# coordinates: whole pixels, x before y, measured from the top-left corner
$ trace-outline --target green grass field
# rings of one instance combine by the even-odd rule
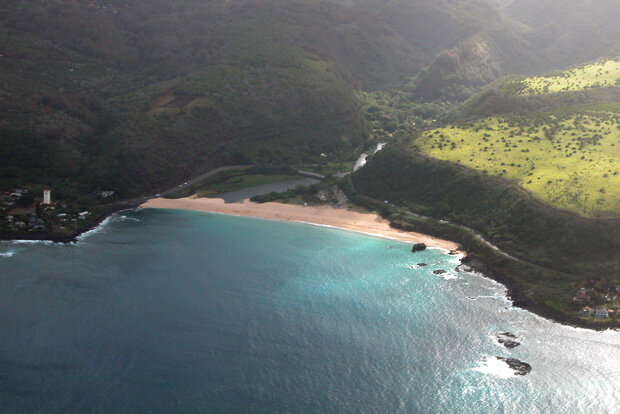
[[[260,185],[275,183],[300,178],[299,176],[280,174],[246,174],[243,172],[230,172],[217,175],[202,185],[196,190],[196,194],[200,197],[210,196],[212,195],[235,191]]]
[[[620,84],[620,57],[616,57],[612,59],[602,60],[594,63],[571,69],[558,73],[549,74],[544,76],[532,77],[510,81],[505,85],[504,89],[515,94],[524,95],[537,95],[549,93],[577,91],[590,88],[616,86]]]
[[[513,180],[540,199],[554,206],[590,217],[600,217],[617,216],[620,212],[620,104],[609,104],[591,108],[552,114],[538,114],[534,116],[505,118],[493,117],[458,126],[451,126],[424,132],[413,144],[413,148],[428,156],[457,163],[490,175],[494,175]]]

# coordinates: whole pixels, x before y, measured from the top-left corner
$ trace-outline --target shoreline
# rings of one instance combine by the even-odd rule
[[[32,233],[0,233],[0,241],[46,241],[65,244],[78,242],[81,236],[97,228],[106,220],[114,214],[122,211],[134,209],[138,207],[142,201],[130,200],[132,201],[121,201],[113,204],[98,214],[90,224],[75,230],[69,233],[56,233],[52,232]]]
[[[344,209],[337,209],[330,206],[306,206],[277,203],[253,203],[246,199],[243,203],[225,203],[223,199],[199,198],[165,199],[161,198],[143,199],[139,201],[135,199],[117,203],[98,215],[96,220],[89,225],[70,234],[61,234],[47,233],[14,235],[0,234],[0,239],[6,241],[22,240],[27,241],[46,241],[65,244],[78,242],[81,236],[97,228],[108,218],[117,212],[139,208],[172,209],[191,210],[224,215],[259,218],[285,222],[293,222],[345,230],[376,237],[395,240],[406,243],[424,242],[428,248],[439,249],[460,255],[460,263],[490,279],[500,283],[506,288],[506,297],[512,301],[512,306],[528,311],[552,322],[566,326],[600,332],[609,330],[618,331],[618,327],[584,321],[532,300],[501,268],[476,251],[469,251],[459,243],[417,232],[401,230],[391,226],[389,221],[371,213],[361,213]],[[304,212],[301,217],[284,213],[292,211]],[[326,211],[331,211],[336,217],[325,216]],[[359,217],[366,219],[360,222]]]
[[[189,198],[171,199],[155,198],[147,201],[139,206],[145,208],[190,210],[237,216],[249,217],[288,222],[294,222],[341,229],[378,237],[396,240],[407,243],[425,243],[427,247],[438,248],[450,251],[455,251],[464,256],[466,255],[459,244],[455,242],[438,238],[425,234],[405,231],[391,227],[389,221],[373,213],[363,213],[326,206],[305,206],[272,202],[264,203],[253,203],[247,199],[237,203],[225,203],[223,199],[215,198]]]
[[[499,267],[475,251],[468,252],[461,244],[418,232],[401,230],[391,226],[389,220],[372,213],[361,213],[344,209],[339,209],[329,206],[306,206],[271,202],[259,204],[246,200],[240,203],[225,203],[223,199],[211,198],[189,198],[167,199],[160,198],[150,199],[139,206],[145,208],[190,210],[235,216],[249,217],[288,222],[294,222],[341,229],[372,236],[396,240],[407,243],[425,243],[428,248],[437,248],[448,252],[457,253],[460,257],[460,263],[490,279],[500,283],[506,288],[506,297],[512,302],[512,306],[528,311],[552,322],[567,326],[597,331],[618,330],[612,326],[602,326],[595,323],[584,321],[532,300],[515,281]]]

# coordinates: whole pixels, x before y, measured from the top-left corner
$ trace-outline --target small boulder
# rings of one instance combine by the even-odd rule
[[[418,263],[417,266],[422,267],[424,267],[428,265],[425,263]]]
[[[423,243],[415,243],[412,248],[412,252],[414,253],[416,252],[425,250],[427,246]]]
[[[446,271],[442,269],[438,269],[438,270],[433,271],[433,275],[434,274],[438,275],[446,273]]]

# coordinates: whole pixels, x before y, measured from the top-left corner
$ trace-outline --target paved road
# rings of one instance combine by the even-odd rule
[[[508,258],[525,264],[532,264],[530,263],[511,255],[505,252],[495,245],[486,239],[485,239],[483,235],[471,228],[455,223],[446,220],[442,220],[422,215],[401,207],[390,205],[400,211],[413,216],[426,220],[438,223],[451,225],[457,227],[470,233],[480,241],[501,255]],[[379,204],[383,204],[386,202],[364,195],[359,196],[365,199]],[[355,189],[352,179],[348,178],[352,188]]]
[[[233,170],[243,170],[251,167],[251,165],[233,165],[229,166],[225,166],[214,169],[181,184],[177,185],[154,196],[155,197],[169,195],[189,187],[201,184],[209,178],[221,172]],[[296,172],[300,175],[321,180],[325,179],[325,176],[315,173],[299,170]],[[146,196],[143,198],[152,198],[147,196]]]
[[[297,173],[300,175],[321,180],[325,180],[325,176],[320,174],[299,170],[297,170]]]
[[[231,166],[225,166],[214,169],[194,178],[160,193],[159,192],[159,196],[162,196],[171,194],[192,186],[201,184],[209,178],[221,172],[225,171],[246,169],[250,167],[250,165],[233,165]]]

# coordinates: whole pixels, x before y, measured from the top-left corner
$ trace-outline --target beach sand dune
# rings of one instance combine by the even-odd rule
[[[172,199],[156,198],[147,201],[141,206],[147,208],[183,209],[231,215],[252,217],[283,221],[300,222],[324,226],[329,226],[382,237],[399,240],[404,242],[423,243],[430,247],[442,248],[448,250],[457,250],[459,246],[455,242],[439,239],[420,233],[403,231],[390,227],[388,221],[375,214],[362,213],[328,206],[306,206],[271,202],[267,203],[253,203],[247,199],[237,203],[225,203],[223,199],[215,198],[190,198]]]

